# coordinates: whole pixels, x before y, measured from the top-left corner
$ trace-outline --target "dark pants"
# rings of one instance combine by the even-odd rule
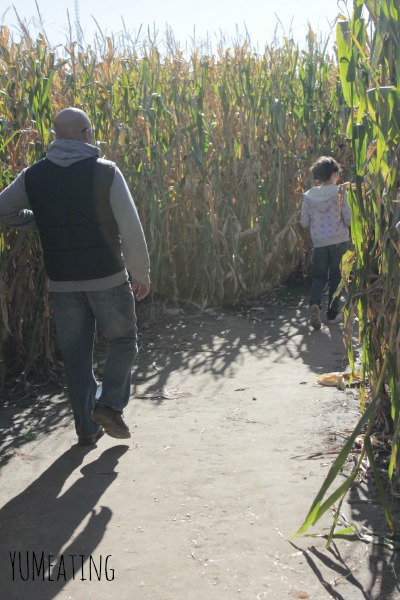
[[[313,251],[313,277],[311,291],[310,306],[316,305],[321,309],[322,303],[322,296],[327,281],[329,281],[329,292],[327,314],[327,319],[333,319],[337,316],[339,307],[339,297],[333,298],[341,280],[340,262],[342,258],[349,246],[349,242],[343,242],[338,244],[315,248]]]

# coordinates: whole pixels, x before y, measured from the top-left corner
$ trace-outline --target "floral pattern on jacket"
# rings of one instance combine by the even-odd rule
[[[342,243],[350,239],[349,232],[349,227],[351,223],[351,210],[348,203],[346,190],[343,187],[340,194],[340,186],[332,184],[327,185],[322,185],[313,187],[304,194],[303,199],[300,222],[303,228],[310,229],[310,233],[314,248]]]

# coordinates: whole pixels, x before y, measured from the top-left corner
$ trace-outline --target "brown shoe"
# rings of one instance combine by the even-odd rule
[[[124,423],[122,412],[106,405],[97,404],[92,413],[91,417],[93,421],[103,426],[106,433],[113,438],[123,439],[130,438],[131,436],[129,429],[125,422]]]
[[[78,445],[88,446],[91,445],[95,445],[99,439],[103,436],[105,432],[102,426],[101,425],[97,433],[89,436],[79,436],[78,439]]]

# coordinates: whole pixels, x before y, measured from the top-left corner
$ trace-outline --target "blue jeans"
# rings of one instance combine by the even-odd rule
[[[310,306],[316,304],[320,309],[322,305],[322,296],[327,281],[329,281],[329,291],[327,313],[328,320],[337,317],[339,306],[339,297],[333,298],[341,280],[340,262],[342,258],[349,246],[349,242],[343,242],[338,244],[315,248],[313,251],[313,277],[311,291]]]
[[[57,340],[63,358],[67,383],[68,394],[74,415],[77,436],[87,436],[95,434],[98,430],[98,425],[91,420],[91,413],[94,407],[98,385],[93,372],[93,352],[96,324],[108,343],[107,353],[103,369],[102,392],[98,402],[122,411],[129,402],[131,379],[131,369],[137,353],[137,333],[134,297],[129,282],[103,291],[87,292],[52,292],[51,297]]]

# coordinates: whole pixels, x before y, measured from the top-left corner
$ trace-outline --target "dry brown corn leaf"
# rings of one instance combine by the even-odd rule
[[[352,376],[350,372],[331,372],[324,374],[317,377],[317,383],[324,386],[332,386],[337,387],[341,389],[349,385],[354,385],[360,383],[362,380],[359,374],[355,374]]]

